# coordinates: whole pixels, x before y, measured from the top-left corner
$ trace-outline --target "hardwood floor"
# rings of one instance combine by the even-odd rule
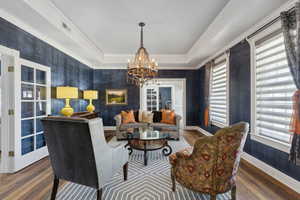
[[[49,199],[51,191],[53,178],[52,170],[50,164],[49,159],[45,158],[15,174],[0,174],[0,200],[44,200]],[[242,200],[295,200],[300,199],[300,196],[296,196],[288,193],[280,187],[271,183],[253,168],[242,162],[239,171],[237,181],[237,199]],[[194,144],[197,139],[201,137],[201,135],[194,131],[185,131],[184,134],[185,139],[192,145]],[[60,187],[62,187],[66,182],[61,180]]]

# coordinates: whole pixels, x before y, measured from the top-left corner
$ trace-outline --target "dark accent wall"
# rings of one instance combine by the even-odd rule
[[[69,56],[41,40],[28,33],[9,22],[1,18],[0,19],[0,45],[20,51],[20,57],[43,65],[51,67],[51,79],[52,87],[61,86],[72,86],[77,87],[81,90],[92,89],[93,85],[93,69],[81,63],[77,60]],[[71,104],[75,111],[84,111],[87,104],[86,100],[72,100]],[[52,114],[58,114],[59,110],[64,106],[63,100],[52,99]]]
[[[250,47],[248,42],[241,42],[230,49],[230,65],[229,69],[230,77],[229,84],[230,98],[229,109],[230,111],[229,116],[230,124],[232,124],[241,121],[251,122],[251,80],[250,82],[251,74],[250,72],[251,68],[250,62],[251,56]],[[259,142],[252,140],[249,135],[244,148],[244,151],[260,160],[284,173],[293,178],[300,181],[300,167],[298,167],[288,161],[288,154],[286,153]],[[214,134],[219,128],[214,126],[205,127],[203,123],[204,107],[203,109],[203,105],[200,109],[200,127]],[[200,85],[202,85],[200,93],[203,98],[204,91],[204,87],[208,87],[208,83],[203,82],[205,74],[204,66],[200,70]],[[201,98],[199,103],[202,105],[204,100],[205,99]]]
[[[100,112],[100,116],[102,117],[105,126],[114,126],[115,124],[113,117],[118,114],[123,110],[132,109],[140,109],[140,92],[139,88],[131,84],[127,83],[126,75],[127,71],[122,69],[116,70],[115,69],[109,70],[104,70],[94,70],[94,89],[99,91],[99,100],[95,101],[96,111]],[[158,78],[186,78],[186,95],[187,125],[197,125],[199,121],[199,100],[200,98],[198,90],[200,88],[199,81],[199,71],[195,70],[160,70],[159,73]],[[128,89],[128,105],[124,106],[105,106],[105,89]]]

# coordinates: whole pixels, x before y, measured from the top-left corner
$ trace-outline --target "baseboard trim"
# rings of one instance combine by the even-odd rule
[[[244,152],[242,156],[242,161],[245,161],[254,167],[262,172],[268,179],[273,179],[273,181],[271,180],[271,182],[276,184],[284,190],[290,193],[294,192],[295,193],[300,194],[300,182],[293,178],[289,176],[274,168],[262,161],[245,152]],[[214,135],[200,127],[191,127],[192,129],[202,133],[207,136],[211,136]],[[287,191],[288,189],[293,190],[291,191]]]
[[[183,129],[186,130],[194,130],[200,132],[199,127],[197,126],[187,126]]]
[[[104,126],[104,130],[116,130],[116,126]]]

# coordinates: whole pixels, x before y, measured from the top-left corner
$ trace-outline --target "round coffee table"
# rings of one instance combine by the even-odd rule
[[[149,129],[135,129],[134,131],[127,134],[127,138],[128,142],[125,146],[129,151],[129,155],[131,155],[133,151],[133,149],[141,151],[145,152],[144,153],[144,165],[147,166],[148,160],[147,152],[149,151],[153,151],[161,149],[164,156],[168,156],[172,153],[172,149],[170,145],[169,147],[168,140],[170,136],[168,133],[162,133],[158,131]]]

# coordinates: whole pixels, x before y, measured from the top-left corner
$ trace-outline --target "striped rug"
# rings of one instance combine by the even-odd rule
[[[176,192],[172,192],[171,188],[170,169],[170,165],[167,157],[163,156],[160,150],[149,153],[148,166],[143,166],[143,154],[139,151],[134,151],[129,160],[128,180],[124,182],[123,177],[122,170],[120,170],[103,189],[102,199],[105,200],[210,200],[209,196],[207,195],[196,193],[183,187],[177,183],[176,188]],[[96,192],[94,189],[73,183],[69,183],[60,189],[57,195],[57,200],[92,200],[96,199]],[[169,146],[172,146],[174,152],[188,146],[187,142],[182,137],[180,141],[171,141]],[[218,195],[217,200],[230,200],[230,193],[225,193],[227,194]],[[112,142],[116,142],[114,137]]]

